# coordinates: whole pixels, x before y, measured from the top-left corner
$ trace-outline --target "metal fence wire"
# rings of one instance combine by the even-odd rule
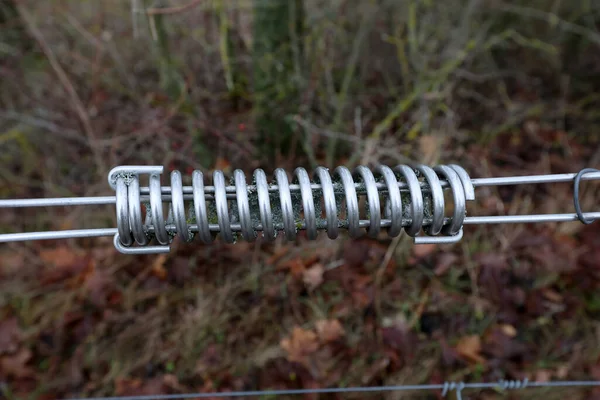
[[[177,394],[105,397],[83,398],[74,400],[178,400],[198,398],[233,398],[267,396],[281,396],[319,394],[334,394],[400,392],[433,391],[441,391],[441,395],[445,397],[454,392],[457,400],[463,400],[463,391],[471,390],[494,389],[500,391],[534,389],[532,388],[600,387],[600,381],[565,381],[531,382],[524,380],[503,380],[493,383],[483,383],[447,382],[440,384],[410,385],[363,387],[307,389],[277,390],[245,391]]]

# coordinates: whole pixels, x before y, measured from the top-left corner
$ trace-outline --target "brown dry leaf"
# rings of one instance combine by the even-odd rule
[[[19,327],[18,322],[16,318],[10,318],[0,322],[0,354],[8,353],[12,353],[16,351],[19,345],[20,340],[22,336],[22,333]]]
[[[346,334],[340,322],[336,319],[334,320],[321,320],[316,322],[315,327],[318,335],[321,342],[332,342],[337,340]]]
[[[0,357],[0,372],[7,376],[11,376],[15,378],[30,378],[35,376],[34,370],[26,365],[33,355],[30,350],[25,348],[23,348],[13,355],[7,355]]]
[[[317,263],[310,268],[305,270],[303,273],[303,281],[310,290],[317,288],[323,281],[323,275],[325,270],[322,264]]]
[[[438,246],[434,244],[421,244],[413,246],[413,253],[414,257],[419,258],[423,258],[431,254],[437,250],[439,246]]]
[[[123,378],[117,378],[115,382],[115,392],[117,396],[130,396],[147,395],[166,394],[168,389],[163,381],[162,377],[158,376],[148,380],[143,381],[143,380],[136,378],[131,379]]]
[[[53,265],[58,268],[63,268],[68,267],[76,263],[80,256],[74,250],[69,248],[65,246],[60,246],[55,248],[45,249],[39,252],[39,256],[41,260],[45,262]]]
[[[471,362],[480,363],[484,363],[485,359],[480,355],[482,348],[481,340],[479,336],[475,335],[466,336],[461,338],[456,346],[456,350],[459,355]]]
[[[289,270],[290,274],[295,278],[302,278],[303,274],[306,269],[306,265],[301,259],[297,258],[293,258],[282,263],[277,266],[277,270]]]
[[[214,170],[222,170],[226,175],[230,173],[231,173],[231,165],[229,161],[222,157],[218,157],[215,163]]]
[[[544,297],[553,302],[559,304],[563,303],[563,296],[559,293],[553,290],[549,289],[544,289],[542,293],[543,293]]]
[[[166,262],[167,258],[167,254],[160,254],[155,260],[152,265],[152,274],[161,280],[166,280],[168,273],[164,266]]]
[[[302,362],[306,360],[306,357],[317,350],[319,346],[317,339],[317,334],[310,330],[305,330],[299,327],[294,327],[294,328],[290,337],[282,340],[281,339],[280,346],[287,352],[289,361]]]

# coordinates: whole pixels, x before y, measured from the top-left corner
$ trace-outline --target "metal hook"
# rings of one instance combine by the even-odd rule
[[[155,246],[133,247],[127,247],[122,244],[118,232],[114,237],[113,242],[114,246],[120,253],[130,255],[154,254],[170,253],[170,246]]]
[[[461,227],[459,231],[455,235],[449,236],[438,236],[432,237],[422,236],[418,236],[414,238],[414,244],[452,244],[457,243],[461,241],[463,237],[463,228]]]
[[[576,213],[578,218],[583,224],[588,225],[595,221],[595,219],[589,219],[585,217],[582,211],[579,197],[580,187],[580,182],[585,174],[591,173],[600,172],[599,170],[592,168],[585,168],[580,171],[576,176],[574,180],[574,205]]]

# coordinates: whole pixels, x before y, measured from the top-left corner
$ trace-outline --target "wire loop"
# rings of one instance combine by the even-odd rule
[[[579,221],[586,225],[588,225],[595,221],[595,219],[591,219],[586,218],[582,210],[580,202],[580,183],[584,175],[591,173],[600,172],[599,170],[592,168],[585,168],[578,173],[574,179],[574,207]]]

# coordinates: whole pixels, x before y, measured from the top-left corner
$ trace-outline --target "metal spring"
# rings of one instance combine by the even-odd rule
[[[365,227],[369,237],[378,237],[384,227],[390,237],[398,236],[403,228],[409,236],[416,237],[423,228],[429,236],[443,235],[459,241],[466,210],[466,200],[474,200],[474,189],[469,176],[463,168],[457,165],[430,167],[400,165],[394,168],[379,166],[373,171],[364,166],[357,167],[353,172],[342,166],[336,168],[331,175],[327,168],[319,167],[314,171],[312,182],[305,168],[296,168],[292,183],[283,169],[275,169],[273,182],[269,185],[265,172],[259,168],[253,172],[253,184],[248,185],[243,170],[234,170],[232,186],[228,186],[223,172],[218,170],[213,173],[213,186],[205,186],[202,172],[195,170],[192,175],[192,186],[184,189],[180,171],[171,171],[171,187],[161,187],[160,174],[155,171],[116,168],[111,172],[109,181],[116,191],[117,225],[120,243],[127,248],[135,243],[145,247],[153,237],[163,246],[168,245],[176,233],[185,241],[192,241],[196,233],[204,244],[212,242],[216,233],[227,243],[235,242],[237,232],[247,241],[255,240],[259,231],[266,240],[274,240],[279,232],[284,232],[287,240],[295,240],[298,230],[306,230],[308,239],[316,239],[319,230],[326,230],[329,239],[338,238],[340,228],[347,229],[351,238],[363,236]],[[452,192],[454,211],[449,219],[445,214],[444,186]],[[148,189],[139,187],[139,173],[150,172]],[[163,204],[165,200],[170,204],[169,215],[164,219]],[[146,223],[142,221],[142,203],[146,203]],[[360,205],[361,196],[367,201]],[[190,201],[186,213],[186,199]],[[450,238],[439,238],[445,243]]]
[[[600,180],[600,171],[586,167],[578,173],[484,178],[471,179],[466,171],[456,164],[436,167],[400,165],[394,168],[379,166],[372,171],[361,165],[352,172],[344,167],[338,167],[331,173],[323,167],[317,168],[311,178],[305,169],[296,168],[291,182],[283,169],[275,170],[273,182],[269,183],[263,170],[254,170],[252,184],[246,184],[246,176],[238,169],[234,173],[229,185],[222,171],[214,172],[212,185],[204,186],[204,175],[199,171],[193,171],[191,186],[184,186],[179,171],[172,171],[170,186],[161,186],[162,166],[122,166],[114,168],[108,175],[109,185],[116,191],[114,196],[0,200],[0,208],[84,206],[89,205],[116,205],[118,227],[53,231],[8,233],[0,234],[0,243],[21,241],[112,236],[115,247],[124,254],[166,253],[171,250],[169,244],[177,234],[185,241],[192,241],[197,235],[203,243],[211,243],[218,233],[226,242],[233,242],[240,236],[247,240],[254,240],[260,231],[266,240],[272,240],[282,231],[287,239],[295,239],[298,230],[305,230],[308,239],[315,239],[319,230],[326,230],[328,238],[335,239],[344,228],[352,238],[365,234],[376,238],[384,229],[390,237],[398,236],[403,229],[417,244],[432,243],[455,243],[463,238],[463,225],[474,224],[533,223],[578,221],[587,224],[600,219],[600,212],[583,212],[579,198],[580,181]],[[475,199],[475,187],[551,183],[572,182],[575,213],[466,216],[466,202]],[[148,187],[141,187],[140,175],[149,175]],[[446,216],[449,202],[453,208],[452,215]],[[452,199],[445,201],[445,189]],[[159,246],[149,245],[154,238]],[[165,219],[164,206],[169,207]]]

